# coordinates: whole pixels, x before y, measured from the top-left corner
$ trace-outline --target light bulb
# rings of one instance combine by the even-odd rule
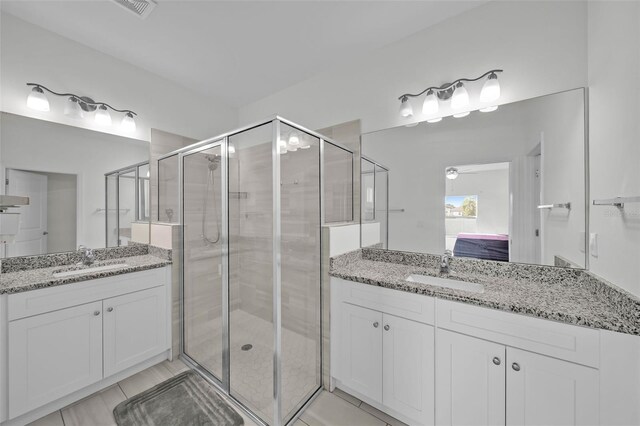
[[[453,180],[457,178],[459,174],[458,169],[454,167],[450,167],[445,170],[446,178],[450,180]]]
[[[287,151],[294,152],[298,150],[298,148],[299,147],[290,145],[287,147]]]
[[[414,114],[413,113],[412,107],[409,101],[408,97],[405,96],[401,98],[400,115],[403,117],[410,117]]]
[[[121,129],[125,132],[132,133],[136,131],[136,124],[132,113],[131,112],[127,112],[123,118],[121,122]]]
[[[95,122],[100,125],[107,126],[112,124],[111,116],[105,105],[100,105],[96,111],[95,114]]]
[[[431,119],[427,120],[428,123],[436,123],[442,121],[442,117],[438,117]]]
[[[497,77],[496,73],[491,73],[486,81],[483,86],[480,96],[480,101],[484,103],[489,102],[493,102],[497,100],[500,96],[501,92],[499,83]]]
[[[454,119],[455,118],[460,118],[468,116],[470,113],[469,111],[459,113],[455,114],[453,114]]]
[[[466,108],[469,104],[469,96],[467,91],[462,82],[458,82],[452,96],[451,105],[451,109],[457,109]]]
[[[228,155],[235,154],[236,150],[234,145],[231,142],[228,146]]]
[[[278,147],[280,155],[281,154],[286,154],[287,152],[287,144],[285,140],[280,139],[278,143]]]
[[[498,106],[496,105],[492,106],[491,106],[479,109],[479,111],[484,112],[492,112],[497,110],[498,108]]]
[[[429,90],[426,96],[424,101],[422,110],[423,114],[428,115],[433,115],[437,114],[439,109],[439,105],[437,97],[433,90]]]
[[[75,119],[80,119],[84,117],[84,113],[80,106],[78,99],[74,97],[69,97],[65,107],[64,113],[65,115]]]
[[[34,86],[27,99],[27,107],[39,111],[47,112],[50,111],[50,108],[48,100],[42,89],[38,86]]]
[[[296,146],[300,144],[299,138],[297,134],[296,133],[292,133],[289,138],[288,141],[289,145],[294,146]]]

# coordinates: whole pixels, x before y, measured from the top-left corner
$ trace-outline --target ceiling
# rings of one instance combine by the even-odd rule
[[[181,1],[159,0],[158,5],[145,21],[107,0],[57,1],[17,1],[3,0],[0,5],[3,11],[163,77],[209,97],[217,98],[234,107],[245,105],[309,78],[318,73],[344,64],[478,5],[481,1],[227,1]]]

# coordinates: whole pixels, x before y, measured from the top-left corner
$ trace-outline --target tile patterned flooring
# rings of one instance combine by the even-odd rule
[[[172,362],[167,361],[151,367],[112,386],[42,418],[30,424],[30,426],[112,426],[116,425],[112,412],[116,405],[138,393],[156,385],[188,369],[181,361],[177,360]],[[336,388],[335,393],[322,392],[310,407],[306,409],[293,426],[405,426],[404,424],[354,397]],[[258,426],[239,410],[237,410],[243,417],[245,426]]]

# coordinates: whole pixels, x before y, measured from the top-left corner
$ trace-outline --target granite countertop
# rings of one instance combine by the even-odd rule
[[[405,281],[410,274],[440,276],[435,256],[390,251],[386,256],[385,251],[365,249],[332,258],[330,270],[331,276],[366,284],[425,295],[572,324],[632,334],[640,335],[640,300],[613,286],[604,289],[608,284],[599,282],[590,274],[584,271],[550,267],[512,264],[484,261],[452,259],[451,274],[441,277],[483,284],[484,293],[476,293]]]
[[[96,272],[88,272],[76,275],[61,277],[54,277],[53,274],[61,270],[68,270],[73,268],[73,265],[57,265],[52,267],[48,267],[15,271],[16,272],[5,272],[0,274],[0,294],[7,294],[27,291],[90,280],[163,267],[172,264],[170,260],[149,254],[142,255],[117,258],[112,258],[108,261],[96,262],[96,266],[107,264],[124,263],[128,266]]]

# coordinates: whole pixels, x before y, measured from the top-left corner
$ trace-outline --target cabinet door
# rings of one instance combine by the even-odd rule
[[[168,348],[167,335],[166,288],[162,286],[103,300],[104,314],[104,375],[107,377],[141,362],[160,353]]]
[[[342,319],[343,323],[342,334],[341,381],[350,388],[378,402],[382,402],[382,313],[346,303],[342,303]]]
[[[436,340],[436,425],[505,425],[505,346],[456,333],[438,329]]]
[[[591,368],[545,356],[512,348],[507,348],[507,425],[592,425],[599,423],[599,410],[598,371]]]
[[[434,328],[431,326],[391,315],[383,314],[383,404],[388,407],[414,420],[416,424],[425,425],[432,425],[434,421]]]
[[[11,367],[9,371],[9,416],[13,418],[64,396],[102,379],[102,302],[94,302],[9,322],[8,362]]]

